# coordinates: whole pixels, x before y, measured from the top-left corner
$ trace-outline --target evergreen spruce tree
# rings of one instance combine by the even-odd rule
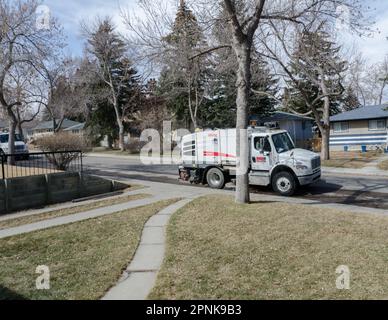
[[[302,90],[308,97],[308,101],[311,103],[323,93],[318,84],[311,80],[313,78],[319,81],[321,76],[318,73],[313,71],[317,66],[321,67],[325,72],[326,78],[326,83],[331,92],[339,92],[344,91],[342,87],[341,81],[338,77],[345,69],[346,64],[339,56],[340,47],[336,47],[326,32],[305,32],[301,38],[293,55],[293,59],[289,63],[290,70],[299,83],[296,84],[290,80],[286,81],[288,86],[287,91],[286,103],[283,107],[286,112],[295,111],[299,113],[304,114],[311,112],[311,108],[306,104],[306,97],[302,94]],[[344,94],[330,97],[330,115],[334,115],[341,112],[341,104]],[[324,102],[320,101],[316,109],[322,109]]]
[[[141,94],[141,86],[139,82],[139,77],[136,70],[127,56],[127,47],[124,41],[115,31],[114,27],[109,19],[98,23],[98,27],[95,32],[90,34],[88,41],[89,47],[89,51],[96,59],[98,74],[101,80],[101,84],[105,86],[107,94],[105,98],[109,101],[111,108],[111,113],[115,116],[120,149],[124,151],[124,133],[128,130],[128,126],[138,106],[137,102],[140,98]],[[93,111],[97,113],[92,117],[102,116],[106,116],[107,109],[106,100],[94,106],[104,108],[99,112]],[[106,124],[105,119],[101,119],[101,122]],[[100,121],[95,119],[95,123]],[[107,119],[112,118],[108,115]]]
[[[347,63],[341,59],[340,52],[340,47],[337,47],[328,34],[323,29],[323,25],[315,32],[304,31],[299,38],[296,49],[293,54],[291,64],[291,74],[289,84],[291,88],[290,93],[285,98],[286,109],[300,108],[310,112],[314,117],[322,137],[322,158],[326,160],[330,159],[330,154],[329,150],[330,146],[330,116],[340,112],[340,105],[344,95],[344,89],[342,85],[343,74],[346,69]],[[297,103],[294,106],[293,101]]]
[[[192,11],[188,8],[184,0],[181,0],[179,6],[171,33],[163,39],[166,45],[166,54],[164,58],[165,65],[160,77],[160,82],[159,91],[168,99],[167,104],[171,111],[176,115],[178,120],[191,121],[191,127],[196,128],[199,126],[198,117],[201,108],[205,99],[205,91],[207,79],[206,75],[208,66],[206,66],[205,56],[194,57],[202,47],[205,47],[203,35],[196,18]]]

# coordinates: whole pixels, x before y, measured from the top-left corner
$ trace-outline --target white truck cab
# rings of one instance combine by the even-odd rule
[[[275,191],[281,195],[290,196],[295,192],[298,186],[308,185],[320,179],[321,175],[321,164],[320,155],[304,149],[297,149],[287,131],[281,130],[273,130],[266,128],[249,128],[248,132],[249,146],[249,181],[251,185],[267,186],[271,185]],[[237,154],[236,147],[236,129],[226,129],[225,130],[205,131],[192,134],[182,138],[182,164],[179,169],[180,179],[194,183],[208,184],[212,188],[222,189],[227,182],[235,181],[236,175]]]
[[[28,155],[29,151],[27,146],[19,134],[15,134],[15,154],[20,154],[28,158]],[[0,153],[3,154],[9,154],[8,142],[9,140],[9,133],[5,132],[1,133],[0,134]]]

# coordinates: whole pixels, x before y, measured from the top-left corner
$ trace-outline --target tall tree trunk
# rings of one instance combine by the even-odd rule
[[[194,128],[194,132],[197,128],[197,122],[196,115],[193,111],[192,99],[191,94],[191,86],[189,83],[188,90],[188,99],[189,109],[191,120]]]
[[[326,95],[324,99],[323,122],[323,127],[321,131],[322,137],[322,141],[321,156],[323,160],[329,160],[330,158],[330,99],[328,95],[327,96],[328,92],[325,82],[323,80],[321,86],[323,94]]]
[[[236,192],[235,199],[237,203],[249,203],[250,199],[249,190],[249,178],[248,173],[249,165],[249,151],[247,131],[248,123],[248,101],[251,82],[251,50],[249,45],[242,45],[235,49],[238,62],[238,67],[236,87],[237,87],[237,97],[236,101],[237,109],[236,130],[237,138],[236,144],[237,152],[237,156],[239,160],[239,166],[236,179]]]
[[[113,138],[111,134],[109,134],[108,133],[107,138],[108,149],[113,149]]]
[[[17,131],[21,139],[24,141],[24,135],[22,127],[22,125],[21,121],[18,121],[17,127]]]
[[[124,126],[121,120],[118,120],[119,134],[119,149],[122,151],[126,150],[125,149],[125,145],[124,138],[125,134],[124,130]]]
[[[329,148],[330,142],[330,126],[328,127],[327,128],[325,124],[324,127],[321,133],[322,137],[321,156],[323,160],[329,160],[330,158],[330,146]]]
[[[9,119],[10,117],[9,124],[9,131],[8,150],[8,154],[15,154],[15,143],[16,125],[17,127],[16,121],[13,120],[12,121],[10,113],[11,114],[13,115],[12,111],[9,111]],[[8,164],[11,165],[15,165],[15,157],[8,157]]]
[[[382,85],[379,96],[379,105],[382,105],[384,95],[384,91],[386,84],[387,80],[384,79]]]
[[[119,134],[119,148],[122,152],[123,151],[125,150],[124,141],[124,135],[125,135],[123,122],[122,115],[119,108],[119,103],[114,91],[113,87],[112,86],[112,90],[113,106],[115,111],[117,126],[118,124]]]

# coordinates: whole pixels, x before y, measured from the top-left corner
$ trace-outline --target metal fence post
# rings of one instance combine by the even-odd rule
[[[81,162],[81,173],[83,173],[83,153],[84,152],[80,151],[80,156],[81,160],[80,158]]]
[[[5,177],[5,173],[4,162],[4,156],[5,155],[1,154],[1,159],[2,173],[2,178],[4,181]]]

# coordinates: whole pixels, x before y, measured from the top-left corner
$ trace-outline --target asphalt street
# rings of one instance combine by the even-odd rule
[[[321,181],[302,189],[294,196],[316,200],[327,203],[337,203],[357,205],[365,207],[388,209],[388,179],[379,177],[367,176],[357,177],[346,175],[334,175],[324,174]],[[116,179],[134,179],[177,184],[188,185],[190,184],[178,181],[178,165],[173,164],[165,165],[155,164],[147,165],[143,164],[138,160],[133,158],[123,159],[104,157],[89,156],[84,159],[84,166],[87,172],[102,176],[109,177]],[[251,191],[255,193],[259,193],[263,194],[267,193],[272,194],[272,189],[264,187],[252,187]],[[233,185],[229,184],[226,189],[234,189]]]

